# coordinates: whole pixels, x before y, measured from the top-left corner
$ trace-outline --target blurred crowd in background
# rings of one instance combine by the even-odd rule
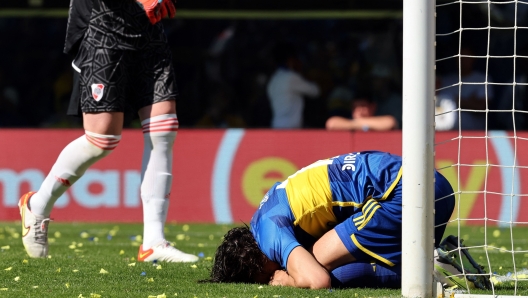
[[[379,19],[289,20],[257,20],[185,19],[163,20],[173,53],[179,89],[178,114],[181,128],[329,128],[329,118],[348,119],[365,116],[391,116],[391,123],[379,130],[400,129],[402,122],[402,18]],[[498,111],[487,113],[473,113],[475,119],[463,120],[463,125],[484,121],[488,129],[528,129],[526,113],[528,109],[528,96],[522,83],[513,88],[511,82],[527,83],[528,69],[526,58],[485,58],[487,53],[497,56],[528,55],[527,36],[523,30],[471,30],[464,33],[459,44],[459,33],[437,36],[437,58],[450,57],[437,63],[437,109],[441,115],[438,119],[441,130],[458,129],[458,113],[442,113],[459,106],[459,96],[469,95],[465,109]],[[62,54],[67,18],[34,18],[10,17],[0,19],[0,35],[3,39],[0,51],[0,127],[82,127],[81,119],[65,115],[72,87],[71,57]],[[295,72],[298,85],[301,79],[310,91],[294,95],[301,98],[301,122],[291,127],[276,125],[272,116],[283,106],[273,102],[272,97],[288,86],[286,82],[272,87],[272,81],[288,77],[279,75],[280,71]],[[455,32],[460,24],[458,7],[438,8],[437,33]],[[488,11],[480,5],[468,5],[464,10],[463,26],[468,27],[486,27],[488,22]],[[511,26],[515,20],[511,13],[511,7],[503,5],[494,10],[492,21],[495,26]],[[457,86],[460,78],[463,82],[467,71],[468,76],[491,84]],[[517,11],[517,26],[527,26],[528,18],[523,8]],[[138,127],[137,119],[132,117],[126,122],[126,127]],[[349,129],[372,128],[370,124]],[[455,57],[458,53],[469,56],[461,59]],[[478,100],[484,100],[484,106],[478,106]],[[478,125],[466,129],[482,129]],[[289,87],[290,92],[296,92],[294,87]],[[476,99],[477,105],[468,105]],[[353,111],[364,106],[362,111]]]

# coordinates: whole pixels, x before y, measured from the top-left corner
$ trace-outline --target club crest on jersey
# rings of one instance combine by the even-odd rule
[[[102,84],[92,84],[91,86],[92,92],[92,96],[96,102],[97,101],[98,101],[103,97],[104,93],[104,87],[106,87]]]

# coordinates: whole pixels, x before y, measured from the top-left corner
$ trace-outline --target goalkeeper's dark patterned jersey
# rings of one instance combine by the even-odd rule
[[[82,39],[96,47],[101,48],[125,50],[142,50],[158,46],[162,43],[166,43],[167,39],[162,26],[161,21],[154,25],[150,23],[144,11],[135,0],[71,0],[64,52],[70,54],[75,55]]]

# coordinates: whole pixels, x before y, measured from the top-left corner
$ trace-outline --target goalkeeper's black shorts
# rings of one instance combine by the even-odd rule
[[[171,52],[167,44],[162,44],[158,47],[150,47],[145,50],[126,50],[95,47],[87,42],[83,42],[72,64],[74,70],[74,84],[67,115],[81,115],[81,112],[88,113],[111,112],[130,112],[135,114],[140,108],[168,100],[175,100],[178,92],[176,84]]]

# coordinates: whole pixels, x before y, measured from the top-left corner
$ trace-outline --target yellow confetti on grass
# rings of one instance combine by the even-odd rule
[[[202,243],[198,243],[198,247],[203,247],[206,246]]]
[[[102,274],[108,274],[109,272],[102,268],[101,269],[99,273]]]
[[[197,268],[197,265],[192,265],[189,267],[193,268]]]
[[[185,235],[183,234],[178,234],[176,237],[176,239],[180,241],[185,239]]]
[[[189,229],[190,228],[189,225],[185,224],[182,226],[182,230],[185,232],[187,232]]]
[[[493,231],[493,235],[496,239],[497,238],[499,237],[501,233],[500,230],[497,229]]]
[[[61,237],[61,233],[58,231],[57,230],[54,234],[55,238],[60,238]]]
[[[136,265],[136,264],[134,261],[133,263],[129,263],[128,266],[132,267]]]
[[[120,250],[119,255],[123,255],[125,253],[124,250]]]
[[[156,268],[157,270],[161,270],[162,268],[162,266],[161,265],[157,265]]]
[[[17,281],[17,283],[20,279],[20,277],[18,276],[14,278],[14,281]]]
[[[90,235],[86,232],[81,232],[80,236],[82,237],[80,238],[88,238],[89,236]]]
[[[33,286],[31,287],[35,289],[39,287],[38,285],[37,286]]]
[[[165,293],[157,295],[149,295],[148,298],[166,298],[167,296],[166,297]]]
[[[69,282],[68,284],[67,282],[65,285],[66,288],[69,288],[70,286]]]
[[[24,264],[28,264],[29,261],[26,259],[25,259],[21,262]]]
[[[7,288],[0,288],[0,291],[6,291],[9,289]]]
[[[8,245],[0,247],[2,250],[8,250],[11,248],[9,247],[11,246]]]
[[[148,277],[147,282],[154,282],[154,280],[151,276],[151,278],[149,278]]]
[[[57,268],[59,269],[56,269],[56,272],[61,272],[61,268]]]
[[[90,293],[90,298],[99,298],[102,296],[100,294],[92,293]]]
[[[75,269],[73,270],[71,271],[75,273],[78,272],[79,272],[79,270]]]
[[[3,270],[8,271],[12,270],[12,267],[10,267],[6,268]]]

